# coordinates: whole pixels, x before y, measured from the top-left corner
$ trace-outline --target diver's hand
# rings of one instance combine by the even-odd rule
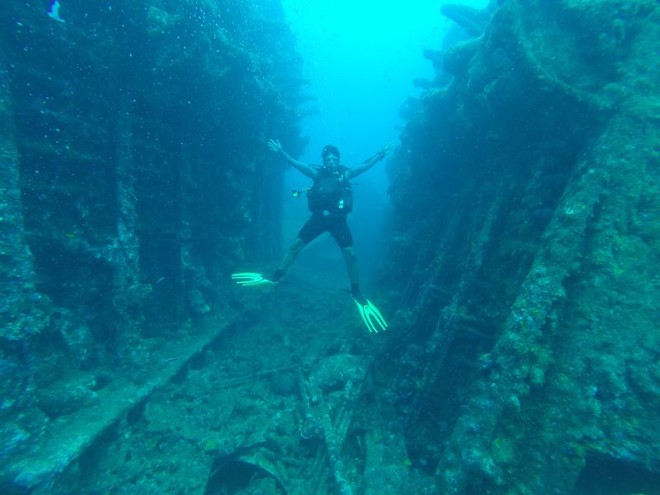
[[[376,153],[375,158],[376,162],[383,160],[386,156],[394,148],[394,144],[390,143],[391,144],[388,144],[384,147],[380,151]]]
[[[380,153],[384,154],[382,155],[384,156],[390,153],[393,149],[395,145],[393,143],[389,143],[382,149]]]
[[[267,144],[269,149],[277,153],[281,153],[283,152],[283,148],[279,140],[270,139]]]

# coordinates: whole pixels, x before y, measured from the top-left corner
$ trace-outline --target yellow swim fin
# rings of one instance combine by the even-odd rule
[[[238,284],[242,286],[250,286],[275,285],[278,283],[265,278],[261,273],[253,272],[238,272],[231,275],[232,280]]]
[[[379,310],[372,302],[365,298],[360,301],[354,297],[354,300],[358,308],[359,313],[370,333],[378,333],[379,331],[383,331],[387,329],[388,325],[386,321]]]

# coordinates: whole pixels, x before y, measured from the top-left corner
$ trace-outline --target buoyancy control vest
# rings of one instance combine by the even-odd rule
[[[351,212],[353,207],[353,198],[352,187],[347,177],[348,168],[343,166],[336,167],[319,167],[318,172],[313,184],[307,193],[308,203],[309,210],[315,213],[324,212],[336,215],[345,215]]]

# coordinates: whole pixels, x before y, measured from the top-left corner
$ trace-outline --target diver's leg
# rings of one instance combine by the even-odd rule
[[[359,284],[359,271],[356,257],[353,246],[353,239],[345,217],[338,220],[331,232],[333,237],[341,249],[346,265],[348,275],[351,285],[351,292],[354,298],[358,300],[362,300]]]
[[[278,282],[284,275],[289,266],[293,263],[302,250],[307,244],[300,238],[296,238],[292,245],[287,249],[275,273],[272,278],[274,282]]]
[[[277,282],[285,275],[286,271],[291,265],[306,245],[323,232],[324,227],[322,222],[317,215],[312,215],[301,229],[296,239],[291,246],[287,249],[277,269],[272,277],[272,281]]]
[[[345,261],[348,274],[352,289],[357,289],[357,292],[359,292],[359,271],[356,257],[352,246],[347,246],[342,249],[342,253]]]

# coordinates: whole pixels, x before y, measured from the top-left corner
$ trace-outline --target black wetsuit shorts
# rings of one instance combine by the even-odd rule
[[[324,232],[329,232],[335,240],[339,247],[342,249],[353,246],[353,240],[352,235],[349,229],[345,215],[325,215],[321,212],[317,213],[313,213],[311,217],[305,224],[299,232],[298,236],[306,245]]]

